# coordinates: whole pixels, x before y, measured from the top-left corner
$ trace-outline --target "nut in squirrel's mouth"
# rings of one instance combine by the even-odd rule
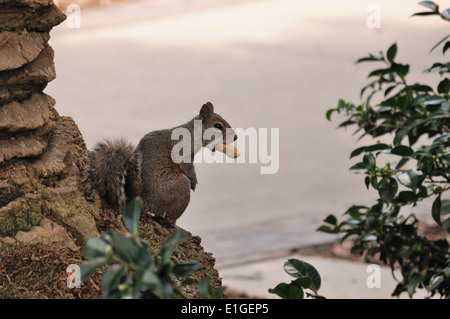
[[[232,145],[231,144],[227,144],[221,143],[222,144],[217,144],[214,149],[224,153],[229,157],[234,159],[240,156],[240,151]]]

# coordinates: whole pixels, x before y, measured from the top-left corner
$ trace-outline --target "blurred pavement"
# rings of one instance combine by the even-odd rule
[[[379,287],[375,286],[373,279],[376,271],[367,267],[370,265],[364,263],[338,259],[325,258],[313,256],[303,256],[296,254],[288,256],[261,261],[232,267],[224,269],[220,273],[223,278],[223,285],[235,291],[245,292],[247,296],[272,299],[278,299],[279,297],[268,292],[268,289],[275,288],[280,282],[290,283],[294,278],[288,275],[283,269],[284,262],[289,258],[294,258],[302,260],[314,266],[321,276],[321,286],[318,294],[329,299],[389,299],[397,284],[389,267],[381,266],[379,269]],[[418,290],[413,298],[416,299],[422,299],[427,296],[425,290]],[[399,298],[404,299],[410,298],[407,293],[403,292]],[[398,270],[394,271],[396,278],[401,279],[401,272]],[[312,292],[307,289],[306,292]]]

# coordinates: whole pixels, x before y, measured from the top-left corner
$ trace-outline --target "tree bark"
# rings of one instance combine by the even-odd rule
[[[79,288],[69,289],[66,284],[67,275],[66,268],[71,264],[79,264],[83,261],[82,248],[87,239],[109,229],[125,231],[122,218],[103,206],[99,198],[85,198],[80,173],[83,166],[83,158],[87,150],[82,136],[73,118],[60,116],[54,107],[55,100],[43,92],[47,84],[56,77],[53,59],[54,53],[48,43],[50,29],[64,21],[65,15],[49,0],[0,0],[0,298],[96,298],[101,297],[100,278],[98,274]],[[206,274],[212,279],[213,287],[218,288],[221,283],[212,255],[204,251],[199,237],[194,236],[188,241],[175,246],[174,260],[198,260],[204,268],[194,274],[193,279],[198,283]],[[166,238],[180,228],[156,222],[151,218],[145,216],[141,219],[140,236],[148,240],[151,252],[155,253]],[[184,292],[191,297],[198,297],[196,290],[191,287]]]

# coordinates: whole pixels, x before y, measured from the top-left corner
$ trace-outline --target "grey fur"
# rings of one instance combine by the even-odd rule
[[[190,189],[195,190],[197,179],[193,162],[195,154],[199,150],[192,147],[191,162],[173,163],[171,156],[172,147],[178,142],[171,139],[172,131],[177,128],[185,128],[189,130],[193,139],[194,133],[194,120],[202,120],[202,132],[218,123],[222,125],[224,131],[232,127],[219,115],[215,113],[213,105],[208,102],[201,109],[198,115],[185,124],[169,129],[150,132],[143,137],[136,148],[123,139],[101,142],[87,155],[83,174],[86,196],[96,191],[104,201],[118,211],[122,210],[128,201],[136,196],[140,196],[144,203],[143,211],[165,218],[171,223],[175,223],[185,210],[190,200]],[[230,143],[230,135],[223,136],[223,142]],[[209,144],[211,140],[202,140],[203,147]],[[238,138],[231,129],[232,140]]]
[[[106,140],[97,144],[92,151],[87,154],[85,161],[85,168],[83,172],[83,179],[85,187],[85,191],[88,195],[96,190],[101,198],[110,205],[119,209],[123,209],[127,201],[127,197],[125,191],[125,185],[127,176],[131,175],[135,165],[133,160],[134,148],[130,143],[122,139],[118,140]]]

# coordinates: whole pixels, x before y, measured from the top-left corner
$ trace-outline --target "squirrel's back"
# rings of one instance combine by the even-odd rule
[[[138,179],[134,155],[135,151],[135,147],[123,139],[117,140],[107,140],[97,143],[93,150],[88,153],[85,159],[85,165],[83,175],[83,179],[86,193],[91,194],[96,189],[101,198],[113,207],[121,209],[126,205],[128,199],[132,198],[137,195]]]

